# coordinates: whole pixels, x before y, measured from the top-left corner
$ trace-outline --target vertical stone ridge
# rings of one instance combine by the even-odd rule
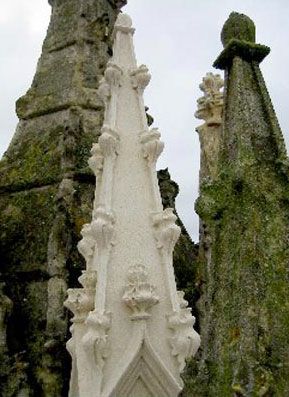
[[[86,271],[80,280],[84,289],[68,289],[68,298],[65,304],[74,313],[71,338],[67,345],[73,359],[70,387],[70,396],[137,396],[141,389],[143,396],[177,396],[183,387],[180,375],[184,368],[186,359],[193,356],[199,347],[200,339],[193,327],[195,319],[182,292],[176,289],[173,265],[173,251],[181,230],[175,223],[177,218],[172,208],[163,209],[155,168],[157,160],[163,149],[159,131],[155,128],[148,128],[143,99],[143,93],[151,78],[145,65],[137,66],[132,39],[134,31],[130,17],[120,13],[115,24],[113,55],[108,63],[99,87],[99,95],[105,105],[104,122],[98,142],[93,146],[89,163],[96,177],[96,184],[92,221],[82,229],[83,238],[79,244],[79,249],[86,261]],[[95,280],[90,291],[84,281],[93,274]]]
[[[1,281],[6,281],[5,293],[13,302],[12,314],[7,321],[7,359],[0,361],[0,382],[4,396],[28,394],[32,397],[67,397],[70,371],[70,358],[65,349],[68,327],[68,312],[62,307],[65,289],[79,287],[78,278],[84,268],[84,260],[77,250],[77,243],[88,231],[82,230],[82,225],[90,221],[95,187],[93,173],[87,164],[92,143],[98,141],[104,116],[104,105],[97,92],[108,58],[112,52],[112,33],[115,20],[124,0],[52,0],[51,20],[31,89],[17,102],[17,110],[20,120],[13,138],[0,164],[0,263]],[[196,253],[193,243],[183,232],[174,251],[174,260],[178,269],[179,285],[186,287],[187,297],[192,298],[191,288],[184,274],[191,274]],[[93,278],[88,283],[82,279],[90,298],[93,288]],[[95,150],[96,168],[101,166],[101,159]]]
[[[210,273],[207,269],[207,257],[201,257],[199,266],[202,289],[202,301],[200,305],[201,331],[203,346],[197,366],[191,365],[191,373],[198,374],[187,381],[187,395],[209,396],[224,395],[258,396],[263,395],[286,396],[289,392],[288,372],[289,366],[288,355],[289,309],[284,303],[289,300],[288,264],[289,257],[288,240],[288,180],[286,168],[287,161],[284,141],[258,64],[269,52],[269,48],[255,43],[255,28],[253,22],[246,16],[234,13],[225,24],[222,36],[225,48],[214,64],[225,71],[225,89],[223,121],[217,174],[213,181],[201,181],[199,198],[195,206],[202,221],[210,229],[211,241]]]
[[[97,141],[103,118],[103,106],[97,95],[97,88],[112,47],[111,32],[122,1],[56,0],[52,4],[51,20],[31,88],[17,103],[17,111],[20,121],[11,143],[0,164],[0,188],[1,228],[0,232],[1,272],[6,284],[7,293],[14,303],[13,311],[8,323],[8,362],[1,361],[1,384],[7,396],[22,390],[32,396],[66,396],[68,391],[69,359],[64,347],[67,331],[68,318],[63,306],[67,286],[75,286],[83,264],[81,257],[77,254],[76,246],[82,224],[90,219],[94,186],[92,174],[86,165],[92,141]],[[19,367],[19,383],[7,375]]]

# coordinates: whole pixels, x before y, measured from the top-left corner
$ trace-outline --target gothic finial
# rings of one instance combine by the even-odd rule
[[[246,15],[232,12],[222,28],[221,39],[224,49],[214,63],[213,66],[220,69],[227,69],[231,65],[233,60],[236,56],[249,62],[254,61],[259,63],[270,53],[270,48],[264,45],[258,44],[255,43],[255,26],[253,21]]]
[[[224,25],[221,34],[221,40],[224,47],[233,39],[242,40],[249,42],[255,43],[255,26],[253,21],[247,16],[243,14],[240,14],[236,12],[232,12],[227,20]]]

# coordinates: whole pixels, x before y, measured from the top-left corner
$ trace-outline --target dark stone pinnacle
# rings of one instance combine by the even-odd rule
[[[255,61],[259,63],[269,54],[270,48],[264,45],[258,44],[255,43],[255,26],[253,21],[246,15],[232,12],[223,27],[221,34],[221,39],[224,49],[214,63],[213,66],[220,69],[226,69],[230,67],[234,58],[239,57],[248,62]]]
[[[236,12],[232,12],[227,20],[224,25],[221,34],[221,41],[224,47],[226,47],[232,39],[243,40],[249,42],[255,43],[255,25],[253,21],[247,16],[243,14],[240,14]]]

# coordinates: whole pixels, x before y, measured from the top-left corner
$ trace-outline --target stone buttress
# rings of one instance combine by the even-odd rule
[[[74,314],[71,330],[72,336],[67,345],[73,361],[70,386],[70,397],[138,396],[178,396],[183,386],[180,374],[184,368],[186,359],[193,356],[199,347],[200,337],[193,329],[194,319],[181,291],[177,291],[172,260],[173,250],[181,230],[175,223],[176,219],[172,208],[163,209],[155,168],[157,159],[164,148],[157,128],[148,129],[142,95],[151,78],[145,65],[137,66],[132,41],[134,30],[128,15],[120,14],[115,24],[113,56],[108,63],[98,91],[105,105],[105,116],[98,143],[93,145],[89,162],[96,178],[95,194],[92,221],[84,226],[78,247],[86,261],[86,268],[79,280],[84,288],[70,289],[65,304]]]

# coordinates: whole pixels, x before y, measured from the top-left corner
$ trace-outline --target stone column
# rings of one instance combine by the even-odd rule
[[[197,210],[202,220],[209,228],[211,235],[211,264],[209,272],[205,261],[200,263],[200,277],[202,285],[203,304],[200,309],[203,320],[201,325],[202,349],[198,366],[187,386],[192,396],[285,396],[289,394],[289,305],[289,282],[288,273],[289,251],[288,239],[289,231],[288,214],[288,161],[282,135],[260,69],[259,64],[269,52],[269,47],[255,43],[255,27],[251,19],[242,14],[232,13],[224,26],[221,34],[224,50],[215,62],[215,66],[225,70],[224,110],[218,167],[218,172],[213,181],[203,181],[200,187],[200,196],[197,202]]]
[[[85,288],[81,291],[73,289],[68,290],[66,305],[74,312],[72,336],[68,346],[72,352],[73,366],[70,387],[70,397],[125,396],[178,396],[183,386],[180,375],[185,365],[185,359],[194,355],[200,344],[199,336],[193,329],[194,319],[181,291],[177,291],[172,263],[173,250],[181,230],[175,223],[176,218],[171,207],[163,210],[155,166],[163,147],[158,129],[148,128],[143,101],[143,91],[151,79],[146,66],[137,66],[132,39],[134,31],[130,18],[124,14],[120,14],[115,24],[113,58],[109,61],[99,88],[99,94],[105,105],[104,123],[98,143],[93,145],[90,166],[95,174],[97,183],[92,221],[84,227],[79,248],[86,260],[88,274],[96,274],[95,298],[91,309],[87,314],[88,304],[82,305],[88,298]],[[81,312],[81,321],[77,321]]]

